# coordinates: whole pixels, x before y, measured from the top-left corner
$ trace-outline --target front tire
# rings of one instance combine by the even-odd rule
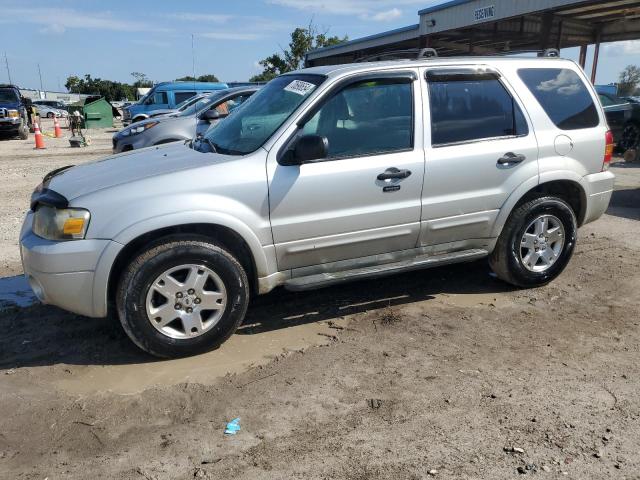
[[[229,252],[207,240],[198,238],[189,240],[167,239],[149,248],[137,256],[125,270],[119,283],[116,295],[116,305],[121,324],[132,341],[143,350],[157,357],[170,358],[189,356],[217,348],[233,334],[244,318],[249,300],[249,288],[247,276],[241,265]]]
[[[517,207],[510,215],[497,242],[496,246],[489,258],[490,266],[499,278],[518,287],[528,288],[541,286],[550,282],[562,273],[572,256],[577,238],[577,222],[575,213],[568,203],[557,197],[544,196],[533,199]]]

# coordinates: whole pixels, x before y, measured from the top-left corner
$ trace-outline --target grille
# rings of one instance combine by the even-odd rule
[[[7,109],[5,108],[0,108],[0,118],[3,118],[7,117]]]

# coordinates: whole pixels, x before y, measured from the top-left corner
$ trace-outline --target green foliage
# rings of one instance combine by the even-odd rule
[[[96,78],[92,78],[88,73],[83,78],[76,76],[68,76],[65,86],[69,92],[74,93],[97,95],[103,96],[109,101],[114,101],[126,99],[133,100],[136,96],[136,87],[129,84]]]
[[[138,88],[149,88],[153,86],[153,84],[144,73],[138,72],[133,72],[132,71],[131,76],[133,76],[135,80],[133,87]]]
[[[197,78],[189,75],[182,77],[176,79],[176,81],[187,81],[210,82],[219,82],[219,79],[213,74],[205,74],[207,75],[202,75],[198,77]]]
[[[636,66],[632,65],[628,65],[620,74],[619,78],[618,91],[619,96],[627,96],[634,95],[640,83],[640,68]]]
[[[263,81],[268,81],[281,74],[299,69],[303,67],[305,54],[309,51],[315,49],[339,44],[348,40],[347,35],[342,38],[335,36],[327,36],[327,33],[318,33],[317,29],[311,22],[307,28],[296,28],[291,34],[291,40],[289,44],[289,48],[281,53],[275,53],[267,57],[259,62],[263,69],[261,73],[252,77],[250,81],[254,82]]]

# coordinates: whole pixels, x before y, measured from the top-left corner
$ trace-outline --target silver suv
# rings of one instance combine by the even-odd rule
[[[131,152],[48,174],[33,195],[20,237],[24,271],[39,300],[86,316],[103,317],[114,311],[131,339],[142,349],[161,358],[188,355],[217,347],[240,326],[252,295],[264,294],[281,285],[293,290],[313,289],[345,281],[487,257],[498,278],[520,287],[536,287],[550,282],[564,270],[574,251],[578,227],[599,218],[609,205],[615,176],[607,170],[614,144],[596,93],[577,64],[563,59],[521,58],[448,58],[318,67],[287,74],[274,79],[200,139]]]

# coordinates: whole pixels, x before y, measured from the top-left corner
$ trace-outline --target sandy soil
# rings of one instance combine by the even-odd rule
[[[39,184],[46,173],[63,166],[84,163],[104,156],[112,152],[111,138],[118,128],[112,129],[88,130],[85,135],[91,139],[91,145],[83,148],[70,148],[68,140],[70,133],[64,129],[64,138],[57,139],[47,135],[43,137],[45,142],[46,150],[34,150],[35,141],[32,133],[27,140],[9,139],[0,136],[0,202],[3,206],[3,212],[0,223],[0,274],[4,275],[21,273],[18,249],[18,237],[25,211],[29,208],[29,199],[32,191]],[[44,118],[42,122],[42,128],[45,134],[53,135],[53,120]]]
[[[581,230],[576,253],[567,271],[551,285],[535,290],[515,290],[492,278],[485,262],[436,269],[305,293],[278,291],[258,299],[250,308],[245,325],[219,351],[180,361],[155,361],[135,350],[114,321],[81,318],[44,305],[4,310],[0,317],[0,479],[102,478],[147,480],[204,478],[281,479],[509,479],[530,474],[548,478],[602,479],[611,478],[637,479],[640,466],[640,288],[640,166],[617,165],[617,189],[607,216]],[[2,199],[22,198],[2,227],[4,245],[12,247],[28,193],[41,175],[55,166],[38,153],[29,168],[15,169],[15,182],[2,181]],[[225,422],[240,416],[242,429],[236,436],[223,436]],[[18,273],[16,252],[6,252],[5,274]],[[11,171],[10,161],[3,152],[0,163],[3,172]]]

